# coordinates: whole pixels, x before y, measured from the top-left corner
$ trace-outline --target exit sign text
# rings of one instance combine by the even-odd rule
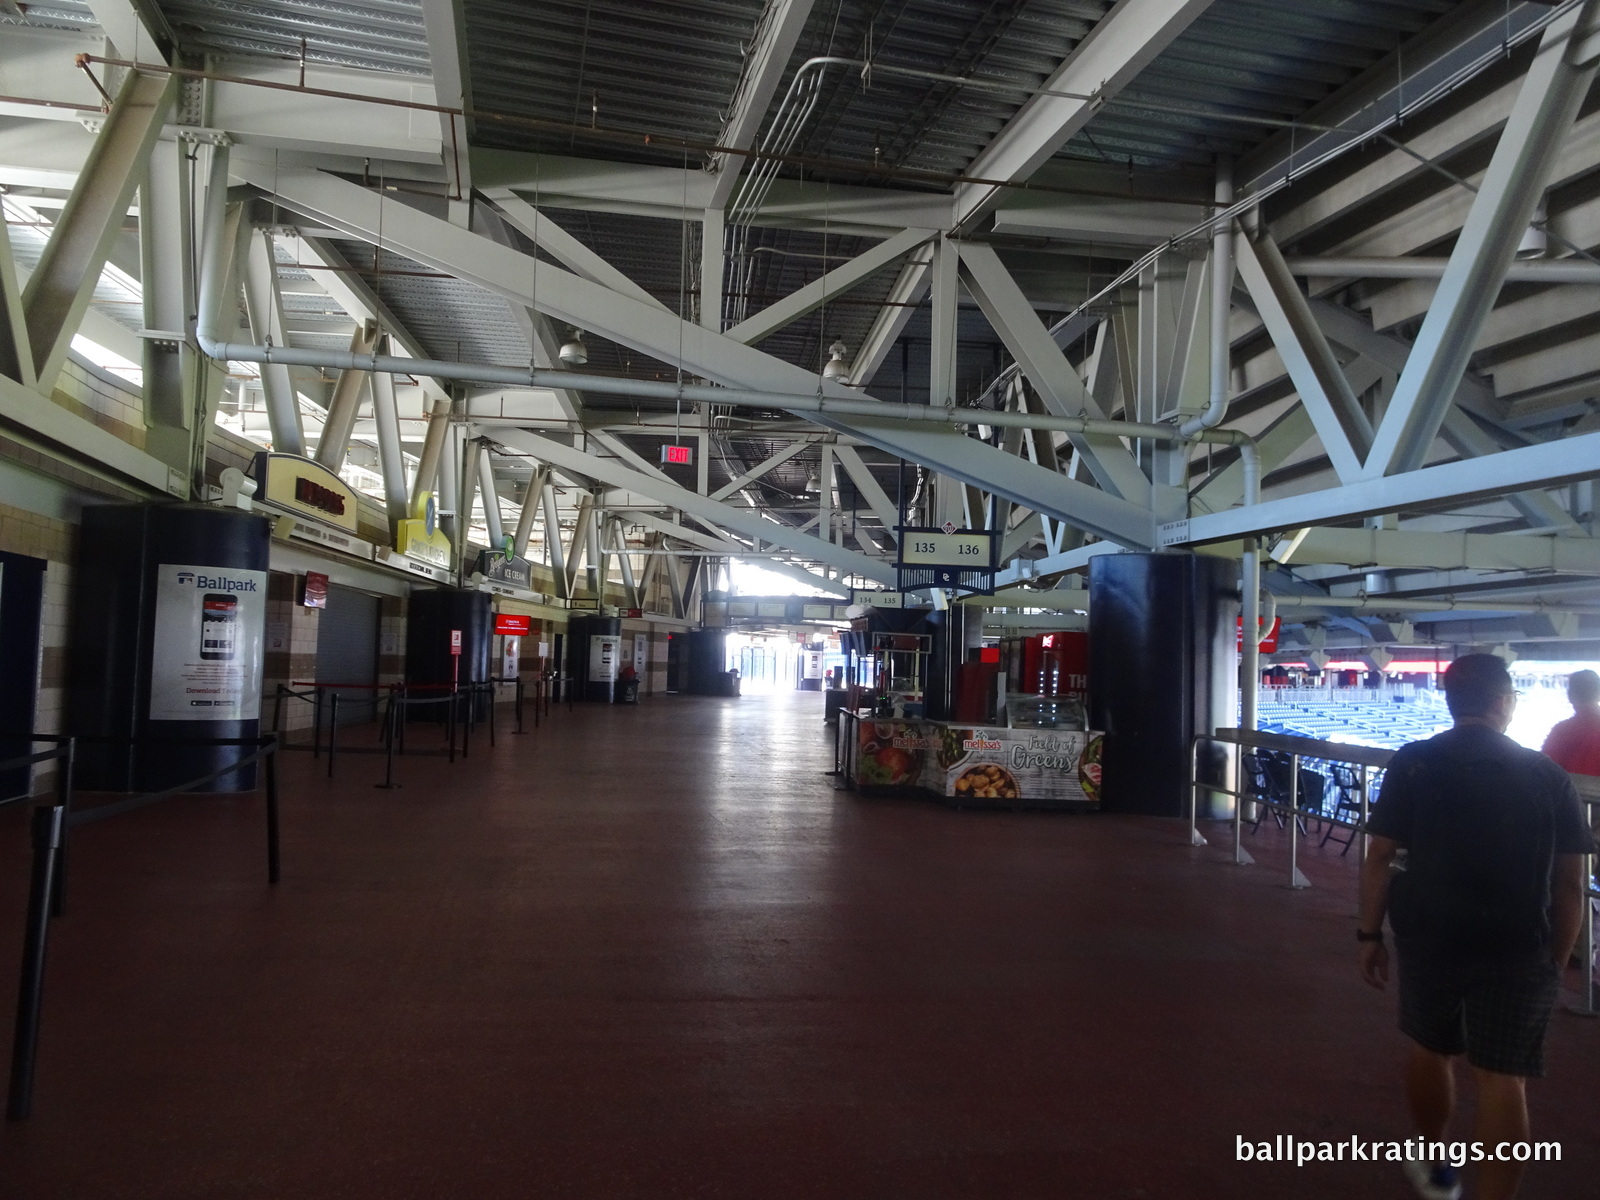
[[[693,451],[691,446],[671,445],[662,445],[661,450],[661,463],[666,464],[691,465],[693,461]]]

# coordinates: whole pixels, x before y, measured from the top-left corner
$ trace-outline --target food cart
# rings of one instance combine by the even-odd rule
[[[920,791],[944,798],[957,807],[1022,808],[1088,811],[1100,805],[1102,735],[1095,731],[1060,728],[1015,728],[972,726],[940,721],[879,719],[867,714],[841,713],[845,749],[844,776],[855,787],[864,791]]]

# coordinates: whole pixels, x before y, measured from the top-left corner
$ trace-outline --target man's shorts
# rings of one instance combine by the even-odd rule
[[[1399,953],[1400,1030],[1425,1049],[1445,1056],[1465,1053],[1472,1066],[1492,1072],[1525,1077],[1542,1077],[1546,1029],[1559,991],[1560,969],[1547,955],[1507,962],[1450,962],[1406,951],[1402,946]]]

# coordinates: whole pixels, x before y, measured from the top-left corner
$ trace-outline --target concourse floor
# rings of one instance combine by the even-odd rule
[[[867,800],[835,789],[818,693],[735,699],[657,697],[635,707],[557,709],[537,732],[474,743],[471,760],[405,759],[399,791],[376,790],[382,759],[345,755],[332,782],[308,754],[285,754],[283,883],[266,887],[260,798],[189,797],[82,829],[74,845],[68,914],[54,924],[35,1116],[0,1128],[0,1200],[417,1200],[751,1198],[1396,1198],[1411,1195],[1392,1163],[1238,1163],[1235,1142],[1405,1137],[1392,998],[1371,992],[1354,975],[1354,856],[1308,850],[1309,891],[1288,890],[1281,832],[1252,839],[1259,866],[1233,867],[1220,846],[1189,848],[1180,822],[1107,816],[959,813],[919,799]],[[1550,1036],[1551,1077],[1532,1089],[1536,1136],[1563,1142],[1563,1162],[1529,1168],[1524,1197],[1592,1196],[1600,1173],[1600,1023],[1560,1014]],[[28,859],[23,813],[0,810],[0,1017],[9,1033]]]

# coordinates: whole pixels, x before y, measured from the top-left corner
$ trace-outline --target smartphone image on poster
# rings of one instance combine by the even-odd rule
[[[237,598],[229,595],[208,593],[203,598],[201,633],[201,657],[205,660],[232,660],[236,655],[238,604]]]

